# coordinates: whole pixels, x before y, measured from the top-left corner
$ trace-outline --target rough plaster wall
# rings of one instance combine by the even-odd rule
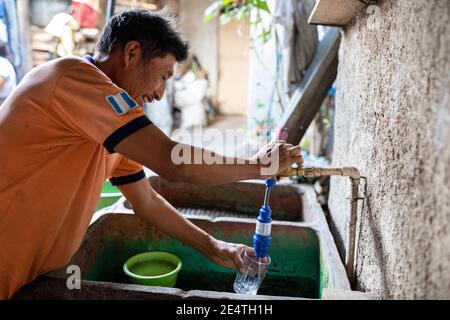
[[[387,0],[378,2],[380,9],[378,21],[372,20],[364,11],[344,30],[339,56],[338,86],[335,126],[335,149],[333,157],[334,166],[356,166],[367,179],[367,200],[363,212],[357,265],[356,269],[358,289],[379,294],[383,298],[419,299],[450,298],[450,147],[450,0],[425,1],[421,0]],[[342,178],[332,178],[330,196],[331,224],[341,249],[348,233],[349,206],[347,198],[350,194],[349,180]],[[381,23],[379,29],[368,28],[373,21]]]
[[[211,93],[214,103],[217,95],[218,69],[218,24],[217,20],[206,23],[203,22],[203,15],[206,8],[211,4],[211,0],[180,0],[178,9],[180,16],[180,26],[183,33],[190,42],[192,46],[191,52],[197,56],[203,68],[207,71],[210,83]]]

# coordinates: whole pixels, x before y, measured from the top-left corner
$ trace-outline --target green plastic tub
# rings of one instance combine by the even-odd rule
[[[167,252],[157,252],[147,252],[136,255],[128,259],[123,266],[123,270],[129,278],[131,282],[135,284],[155,286],[174,287],[176,283],[177,276],[182,267],[181,259],[175,255]]]

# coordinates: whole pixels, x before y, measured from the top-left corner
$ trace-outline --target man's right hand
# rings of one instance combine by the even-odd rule
[[[263,147],[251,160],[256,161],[261,165],[261,175],[266,177],[272,176],[276,176],[287,169],[291,168],[292,164],[296,163],[299,167],[303,164],[304,160],[301,154],[301,146],[294,146],[282,140],[278,140],[270,143]]]

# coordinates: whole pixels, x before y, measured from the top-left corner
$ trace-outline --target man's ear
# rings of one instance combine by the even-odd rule
[[[139,64],[142,56],[141,47],[138,41],[133,40],[128,42],[125,46],[123,50],[124,55],[123,56],[123,62],[125,70],[126,70],[133,64]]]

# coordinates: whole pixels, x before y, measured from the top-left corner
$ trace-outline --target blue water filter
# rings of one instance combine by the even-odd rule
[[[266,186],[266,190],[265,194],[264,203],[262,207],[260,208],[257,220],[255,233],[253,237],[254,246],[255,254],[258,258],[263,258],[267,256],[268,252],[271,242],[271,221],[272,223],[271,214],[271,209],[268,203],[271,188],[276,184],[276,179],[265,179]]]

